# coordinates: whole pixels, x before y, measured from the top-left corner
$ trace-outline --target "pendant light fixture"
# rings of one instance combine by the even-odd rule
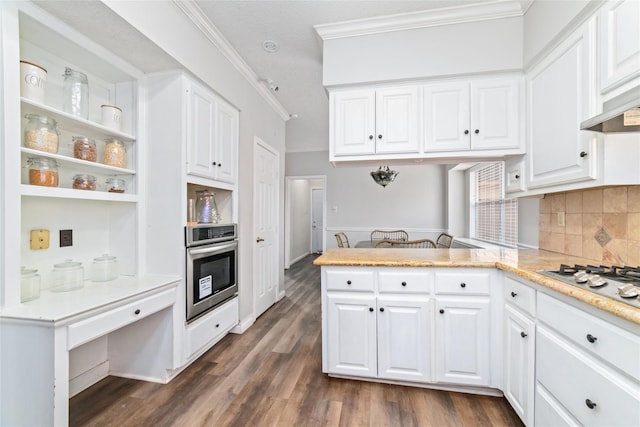
[[[399,173],[393,170],[390,170],[388,166],[380,166],[378,170],[370,172],[373,179],[376,183],[384,187],[386,187],[389,183],[393,182],[398,174]]]

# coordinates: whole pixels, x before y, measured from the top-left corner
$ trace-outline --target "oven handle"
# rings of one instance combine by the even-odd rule
[[[237,249],[237,242],[233,240],[233,242],[225,244],[221,244],[209,245],[205,247],[197,248],[189,248],[188,251],[190,255],[213,254],[217,253],[231,249]]]

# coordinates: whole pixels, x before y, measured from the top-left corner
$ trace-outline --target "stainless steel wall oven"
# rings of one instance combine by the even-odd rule
[[[186,318],[187,322],[194,320],[223,302],[237,295],[238,290],[237,279],[237,253],[238,248],[236,224],[199,224],[185,227],[186,255]]]

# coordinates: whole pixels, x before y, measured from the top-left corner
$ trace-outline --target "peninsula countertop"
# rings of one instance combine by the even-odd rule
[[[333,248],[314,260],[314,264],[320,266],[388,267],[425,267],[472,268],[476,267],[495,268],[513,273],[547,288],[571,297],[632,322],[640,325],[640,309],[627,304],[602,296],[583,288],[570,285],[537,273],[540,270],[557,269],[561,263],[582,265],[598,263],[597,261],[547,251],[531,249],[422,249],[400,248]]]

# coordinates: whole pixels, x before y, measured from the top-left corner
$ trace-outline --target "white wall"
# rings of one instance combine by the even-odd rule
[[[368,239],[371,231],[376,228],[385,229],[408,229],[411,238],[435,237],[446,228],[446,175],[445,166],[428,164],[389,166],[399,172],[396,181],[384,188],[375,183],[369,173],[377,168],[369,166],[353,167],[333,167],[328,160],[328,152],[287,153],[286,174],[290,176],[311,175],[327,175],[326,187],[327,209],[326,227],[327,231],[327,247],[337,247],[334,235],[337,231],[345,231],[352,243]]]
[[[146,2],[142,1],[123,2],[106,0],[105,4],[190,71],[240,110],[239,155],[239,213],[238,227],[239,241],[239,270],[240,318],[244,319],[253,315],[253,271],[252,267],[254,242],[253,237],[253,166],[254,136],[258,137],[269,144],[281,153],[280,177],[284,176],[285,123],[208,38],[201,32],[173,2],[165,1]],[[279,256],[280,292],[284,292],[284,240],[281,232],[280,252]],[[280,181],[279,229],[284,231],[284,179]]]
[[[522,69],[522,17],[514,17],[493,20],[424,28],[345,38],[326,40],[323,45],[323,84],[327,86],[371,82],[479,73]]]
[[[293,261],[310,252],[311,204],[311,190],[310,181],[303,179],[298,179],[289,181],[289,189],[290,211],[289,215],[290,221],[289,229],[290,233],[290,237],[289,241],[290,247],[290,254],[289,261]]]

